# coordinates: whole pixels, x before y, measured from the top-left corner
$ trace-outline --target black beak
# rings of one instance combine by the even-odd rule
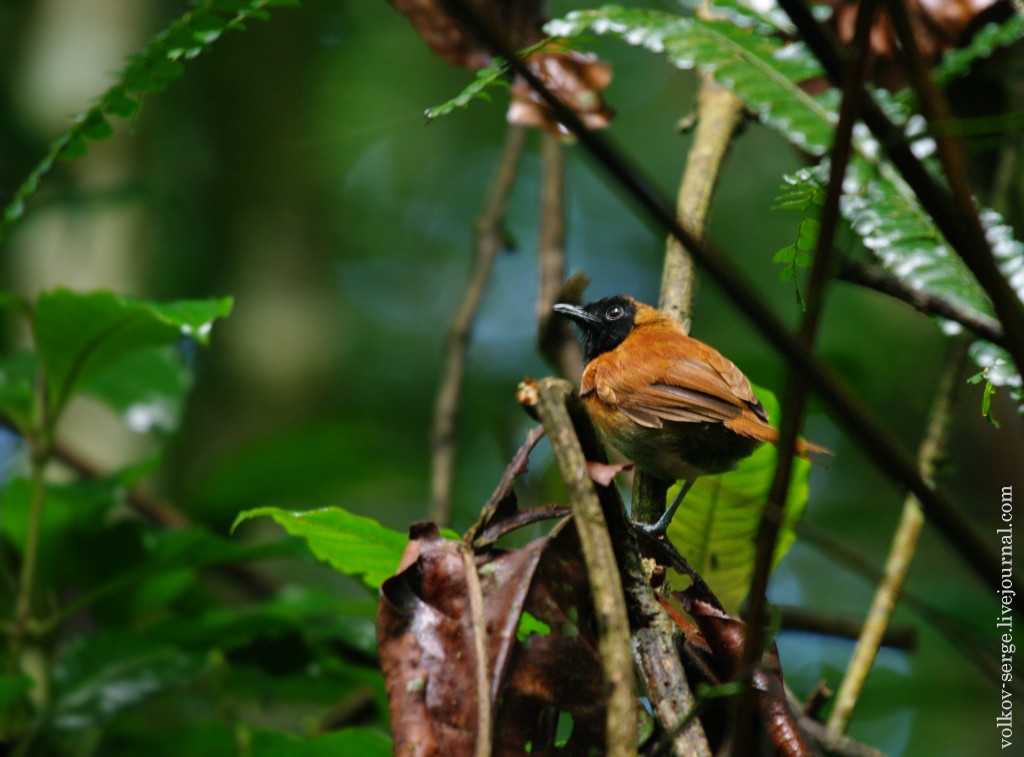
[[[558,303],[553,306],[553,310],[557,313],[566,317],[584,327],[593,324],[600,323],[600,319],[589,313],[580,306],[562,303]]]

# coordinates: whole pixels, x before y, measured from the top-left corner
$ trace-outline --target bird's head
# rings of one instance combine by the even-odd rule
[[[554,311],[571,320],[576,326],[583,349],[585,362],[589,362],[599,355],[615,348],[628,336],[637,324],[638,316],[653,309],[624,294],[598,300],[583,306],[560,303],[553,306]]]

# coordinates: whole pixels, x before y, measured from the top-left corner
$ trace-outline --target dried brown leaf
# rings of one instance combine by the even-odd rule
[[[557,51],[547,49],[530,55],[526,60],[530,69],[546,87],[577,113],[589,129],[605,128],[610,122],[615,113],[605,102],[602,93],[612,79],[612,67],[598,60],[596,56],[569,50]],[[517,77],[511,87],[512,99],[507,116],[509,122],[546,129],[555,134],[565,136],[570,133],[558,120],[553,110],[522,78]]]

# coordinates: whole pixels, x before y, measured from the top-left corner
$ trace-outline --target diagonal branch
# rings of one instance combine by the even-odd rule
[[[563,479],[566,485],[593,596],[599,635],[598,644],[608,691],[607,723],[605,753],[614,757],[636,754],[637,728],[634,706],[634,679],[630,648],[630,633],[625,600],[605,517],[587,470],[586,459],[573,428],[566,401],[573,392],[572,385],[562,379],[547,378],[538,382],[537,411],[544,425]]]
[[[983,229],[967,185],[961,181],[958,171],[947,174],[953,193],[933,177],[911,150],[905,135],[886,116],[870,94],[865,93],[862,117],[888,157],[914,191],[923,206],[989,297],[1006,334],[1007,346],[1019,370],[1024,370],[1024,306],[996,265],[991,248]],[[820,62],[833,82],[841,86],[844,78],[842,49],[831,33],[816,20],[804,0],[778,0],[802,38]],[[926,75],[921,78],[914,76],[915,87],[919,88],[923,104],[934,128],[936,115],[941,124],[941,99]],[[937,140],[943,135],[935,133]]]
[[[983,582],[997,590],[1000,558],[989,542],[979,536],[973,524],[944,492],[934,489],[919,475],[912,457],[837,377],[795,340],[741,272],[711,245],[696,238],[680,225],[661,194],[600,135],[587,129],[579,117],[541,82],[515,53],[478,17],[464,0],[444,0],[467,26],[510,65],[555,111],[560,122],[569,129],[623,190],[648,213],[651,219],[669,231],[686,246],[749,321],[788,362],[804,375],[832,412],[837,422],[866,453],[878,469],[917,496],[927,517]]]
[[[971,331],[979,337],[1005,347],[1005,336],[1002,328],[998,321],[959,304],[952,300],[933,293],[916,289],[878,267],[853,260],[845,260],[842,265],[838,274],[838,278],[849,283],[856,284],[902,301],[925,315],[941,317],[957,323]]]
[[[634,656],[644,683],[644,689],[655,715],[665,732],[671,734],[675,753],[681,757],[710,757],[711,751],[701,723],[693,714],[697,705],[679,655],[678,631],[657,600],[640,559],[635,532],[627,517],[623,503],[616,486],[595,486],[609,531],[621,581],[627,600]],[[591,422],[577,395],[573,394],[568,398],[568,408],[575,432],[587,460],[606,463],[607,458]],[[537,405],[537,381],[527,380],[520,385],[518,396],[520,401],[529,411]]]
[[[444,373],[437,397],[431,439],[431,495],[430,520],[441,526],[448,524],[451,516],[453,475],[456,441],[456,422],[465,369],[465,360],[473,324],[496,258],[504,247],[503,223],[509,194],[514,183],[525,136],[524,127],[510,125],[500,160],[484,211],[474,225],[474,259],[472,272],[460,305],[447,334],[445,345]]]
[[[543,131],[541,149],[543,169],[538,255],[539,268],[538,321],[538,345],[543,357],[564,377],[576,381],[583,371],[582,353],[577,341],[573,336],[570,325],[564,318],[556,317],[552,309],[557,302],[564,301],[565,263],[565,233],[566,219],[565,196],[565,151],[561,137]]]
[[[830,157],[830,172],[806,299],[806,307],[798,338],[801,346],[809,352],[813,349],[824,305],[825,288],[832,273],[835,237],[840,221],[840,203],[845,175],[852,153],[853,128],[861,106],[861,97],[869,59],[869,37],[879,0],[862,0],[858,8],[853,46],[853,56],[850,60]],[[766,591],[790,483],[798,434],[803,423],[810,387],[806,377],[795,369],[789,368],[782,406],[776,467],[757,533],[753,574],[744,617],[749,629],[743,651],[741,670],[751,670],[762,657],[765,632]],[[737,706],[734,754],[743,754],[754,745],[750,724],[755,714],[755,691],[748,687],[741,694]]]

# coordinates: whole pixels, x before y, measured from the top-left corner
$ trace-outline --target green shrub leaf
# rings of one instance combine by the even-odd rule
[[[395,573],[407,541],[406,535],[388,528],[371,518],[356,515],[335,507],[299,512],[288,511],[272,507],[260,507],[240,513],[232,526],[232,530],[245,520],[262,516],[270,517],[291,535],[305,539],[314,555],[342,573],[361,578],[370,588],[378,588],[385,579]]]
[[[563,19],[549,22],[545,28],[549,34],[559,37],[574,37],[587,33],[612,35],[633,46],[640,46],[666,57],[676,67],[686,69],[698,67],[712,72],[715,78],[734,91],[767,124],[783,132],[794,144],[812,154],[823,155],[831,143],[834,114],[801,89],[797,83],[822,74],[819,64],[801,43],[785,43],[777,37],[761,33],[757,28],[738,26],[731,22],[684,17],[666,12],[608,6],[598,10],[572,12]]]
[[[36,342],[47,386],[47,403],[51,418],[56,418],[66,403],[78,388],[91,381],[129,355],[140,351],[173,344],[183,336],[206,342],[214,320],[229,315],[232,307],[231,298],[196,301],[184,301],[163,305],[124,298],[108,292],[78,293],[63,288],[39,295],[34,320]]]
[[[149,41],[143,51],[131,57],[113,85],[86,111],[75,117],[71,128],[52,143],[47,153],[31,172],[6,205],[0,225],[0,240],[8,227],[23,215],[26,200],[37,191],[40,181],[60,159],[72,159],[84,156],[88,151],[87,140],[107,139],[114,132],[106,117],[131,118],[136,115],[145,94],[161,92],[184,72],[183,60],[190,60],[205,52],[225,31],[243,28],[246,20],[267,18],[266,8],[277,6],[297,5],[296,0],[207,0],[188,11]]]

